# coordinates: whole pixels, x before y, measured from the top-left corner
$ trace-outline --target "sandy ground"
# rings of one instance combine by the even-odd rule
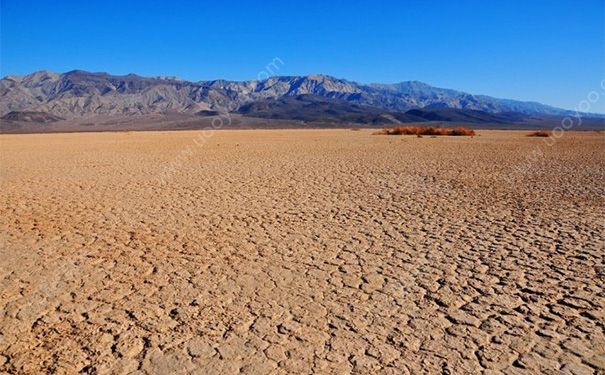
[[[1,158],[0,249],[0,372],[27,374],[54,373],[218,373],[475,373],[479,372],[592,374],[605,372],[605,137],[601,132],[567,133],[550,146],[545,139],[525,137],[526,132],[480,131],[476,138],[372,136],[371,131],[329,130],[256,130],[252,131],[222,131],[202,140],[200,132],[168,132],[20,135],[0,135]]]

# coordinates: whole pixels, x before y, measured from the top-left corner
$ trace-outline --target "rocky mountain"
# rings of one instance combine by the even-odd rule
[[[492,124],[509,124],[527,121],[529,116],[516,112],[510,112],[490,113],[483,111],[468,109],[446,108],[438,108],[427,107],[420,109],[413,109],[406,112],[406,115],[415,118],[419,121],[448,122],[483,124],[487,123]]]
[[[246,112],[246,105],[253,103],[258,107],[262,101],[309,95],[314,97],[312,105],[319,105],[318,98],[325,98],[321,103],[324,107],[341,106],[345,103],[357,105],[372,116],[383,116],[415,109],[429,109],[444,108],[480,111],[495,114],[514,112],[522,114],[565,115],[568,111],[537,103],[494,98],[434,87],[421,82],[413,81],[394,84],[363,84],[323,75],[273,77],[262,81],[228,81],[222,80],[191,82],[169,77],[143,77],[133,74],[122,76],[76,70],[61,74],[43,71],[24,76],[8,76],[0,80],[0,117],[11,112],[42,112],[55,116],[74,118],[101,115],[137,115],[172,112],[188,114],[206,114],[218,112]]]
[[[419,118],[412,117],[399,112],[389,112],[378,108],[352,103],[344,99],[330,98],[309,94],[303,94],[295,96],[285,96],[255,101],[241,105],[236,112],[245,116],[279,120],[296,120],[306,122],[339,123],[377,124],[388,124],[398,122],[425,121]]]
[[[454,122],[472,124],[510,124],[525,121],[528,116],[518,113],[489,113],[477,110],[450,108],[430,108],[414,109],[404,112],[390,111],[379,108],[357,104],[343,99],[331,98],[308,94],[293,96],[285,96],[255,101],[241,105],[236,112],[245,116],[278,120],[294,120],[306,122],[339,123],[352,123],[374,125],[417,122]]]
[[[1,119],[7,121],[33,122],[40,123],[50,123],[60,121],[65,119],[45,112],[27,111],[11,111],[0,118]]]

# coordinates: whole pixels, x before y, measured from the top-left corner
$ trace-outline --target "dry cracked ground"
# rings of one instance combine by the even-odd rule
[[[605,136],[599,132],[567,133],[555,140],[525,137],[526,132],[480,131],[477,137],[422,138],[372,135],[371,131],[330,130],[177,132],[21,135],[1,135],[0,272],[0,372],[12,374],[152,374],[419,373],[596,374],[605,372]]]

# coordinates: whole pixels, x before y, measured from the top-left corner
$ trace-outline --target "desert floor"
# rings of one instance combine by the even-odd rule
[[[0,135],[0,373],[239,373],[474,373],[489,369],[511,374],[532,372],[588,374],[605,372],[605,137],[602,132],[566,133],[556,140],[525,137],[526,132],[479,131],[479,136],[430,138],[373,135],[370,130],[224,130],[213,134],[198,132],[157,132],[21,135]]]

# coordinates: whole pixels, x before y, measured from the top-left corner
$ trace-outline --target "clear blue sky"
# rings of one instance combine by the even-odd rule
[[[526,0],[522,1],[272,1],[259,2],[211,1],[85,1],[49,1],[1,0],[1,75],[25,74],[44,69],[61,72],[77,69],[124,74],[132,72],[142,75],[176,75],[184,79],[199,80],[222,78],[236,80],[254,79],[274,57],[284,62],[277,75],[294,75],[322,73],[357,81],[391,83],[406,80],[420,80],[433,85],[500,97],[538,101],[565,108],[574,108],[592,89],[604,93],[599,84],[605,77],[605,0],[557,1]],[[601,99],[590,111],[605,112],[605,100]]]

